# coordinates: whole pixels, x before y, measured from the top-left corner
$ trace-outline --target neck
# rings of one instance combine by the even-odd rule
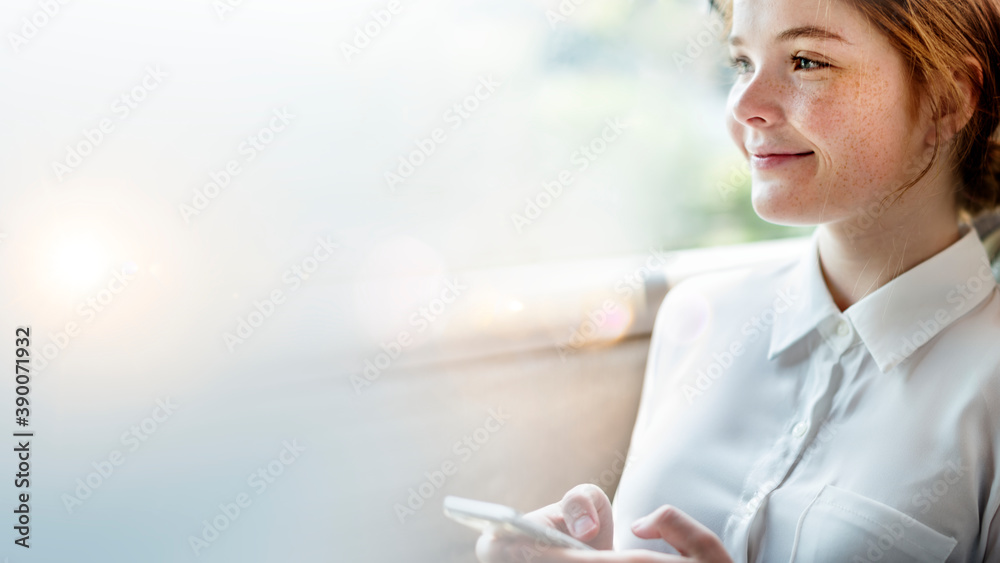
[[[925,200],[918,210],[891,207],[881,216],[870,221],[855,217],[847,221],[820,225],[818,234],[819,252],[822,272],[835,304],[843,311],[903,273],[933,256],[959,240],[960,235],[954,207],[946,205],[934,205]]]

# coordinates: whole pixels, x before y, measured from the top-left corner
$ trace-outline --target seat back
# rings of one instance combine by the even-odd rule
[[[986,249],[995,278],[1000,282],[1000,212],[994,212],[981,216],[975,220],[974,225]]]

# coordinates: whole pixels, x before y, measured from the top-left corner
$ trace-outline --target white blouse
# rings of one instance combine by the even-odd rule
[[[638,540],[629,529],[631,522],[665,504],[675,505],[717,533],[736,562],[937,562],[1000,561],[1000,293],[976,231],[964,226],[961,240],[885,285],[841,313],[831,298],[820,269],[816,234],[801,259],[760,271],[733,271],[690,278],[670,291],[658,312],[628,462],[614,501],[615,550],[641,548],[676,554],[663,540]]]

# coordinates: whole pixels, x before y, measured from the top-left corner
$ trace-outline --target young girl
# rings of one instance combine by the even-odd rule
[[[805,253],[794,262],[761,271],[712,274],[679,284],[663,301],[655,326],[630,458],[612,506],[598,487],[574,487],[560,502],[529,514],[531,518],[577,537],[601,551],[570,551],[482,535],[476,551],[483,562],[889,562],[1000,561],[1000,295],[983,245],[968,219],[997,207],[1000,147],[996,138],[1000,113],[1000,10],[996,0],[724,0],[714,6],[724,20],[735,74],[727,112],[731,137],[751,163],[753,207],[764,220],[789,225],[818,225]]]

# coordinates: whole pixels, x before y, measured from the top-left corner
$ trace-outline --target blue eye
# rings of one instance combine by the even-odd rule
[[[830,67],[831,64],[802,57],[794,56],[790,59],[795,63],[796,70],[816,70]]]
[[[750,62],[746,59],[742,57],[736,58],[730,58],[729,66],[735,70],[739,74],[744,74],[750,71]]]

